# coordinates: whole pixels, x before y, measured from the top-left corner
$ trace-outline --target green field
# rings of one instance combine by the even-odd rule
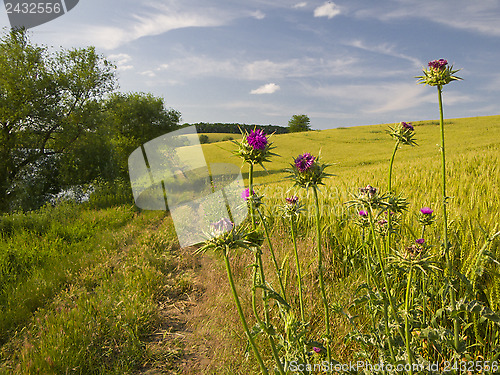
[[[6,214],[0,218],[0,374],[134,374],[147,373],[258,374],[258,367],[250,350],[248,360],[243,360],[246,342],[229,290],[222,261],[216,254],[192,255],[194,249],[178,249],[171,217],[162,212],[140,212],[129,205],[99,209],[84,205],[64,204],[55,208],[48,206],[34,212]],[[386,134],[387,124],[271,136],[278,157],[255,171],[256,192],[264,195],[264,212],[272,234],[272,243],[279,261],[287,270],[287,289],[293,302],[297,299],[296,276],[292,259],[288,225],[277,209],[288,195],[299,195],[307,210],[298,223],[298,245],[302,261],[305,297],[310,321],[310,333],[319,337],[322,325],[322,307],[317,288],[313,210],[311,192],[294,189],[283,171],[297,155],[307,152],[320,156],[323,162],[333,164],[326,171],[333,174],[320,189],[322,230],[325,250],[325,277],[332,316],[334,358],[344,363],[359,360],[360,344],[345,339],[354,328],[345,316],[346,311],[358,316],[357,329],[368,332],[370,319],[366,310],[351,308],[355,291],[366,279],[359,229],[353,223],[354,212],[345,205],[360,188],[369,184],[385,191],[387,187],[387,168],[395,142]],[[478,291],[494,312],[500,313],[500,267],[477,257],[486,239],[500,223],[500,140],[500,116],[446,120],[446,135],[450,231],[453,257],[457,271],[470,276],[474,265],[481,265],[476,278]],[[440,174],[439,125],[437,121],[414,122],[418,147],[401,147],[396,156],[393,174],[393,188],[410,200],[408,211],[401,218],[399,247],[421,229],[414,217],[422,206],[432,207],[438,215],[436,225],[428,229],[426,241],[433,244],[432,251],[439,254],[440,226]],[[232,258],[234,273],[246,316],[254,326],[250,298],[252,254],[245,250]],[[499,342],[488,322],[480,321],[466,330],[469,345],[477,334],[487,341],[468,348],[469,352],[494,358],[499,349],[491,348],[491,342]],[[202,145],[207,162],[242,162],[230,153],[236,148],[231,141],[220,141],[228,134],[208,134],[211,144]],[[276,288],[277,278],[272,274],[268,246],[263,245],[264,263],[270,275],[267,281]],[[263,336],[256,339],[263,349],[265,362],[272,368],[272,359]],[[428,278],[428,290],[440,289],[440,274]],[[489,249],[493,258],[500,259],[500,247],[497,239]],[[244,178],[248,179],[248,170],[243,167]],[[280,315],[274,308],[273,317]]]

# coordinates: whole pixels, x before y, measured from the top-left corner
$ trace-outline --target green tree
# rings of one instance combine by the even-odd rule
[[[306,115],[293,115],[291,119],[290,119],[288,123],[288,127],[289,133],[296,132],[310,131],[311,130],[309,117]]]
[[[14,194],[14,187],[19,181],[21,175],[31,168],[36,173],[36,164],[44,160],[67,152],[83,133],[94,131],[99,126],[98,113],[102,110],[98,99],[115,88],[115,66],[96,53],[93,47],[52,52],[47,47],[31,44],[26,30],[18,29],[5,34],[0,41],[0,210],[6,210]]]
[[[109,129],[111,142],[118,175],[122,177],[128,177],[128,157],[136,148],[152,139],[179,128],[181,119],[181,115],[178,111],[166,108],[163,98],[154,96],[148,93],[115,93],[108,98],[104,103],[105,111],[105,118]]]
[[[99,115],[99,127],[86,133],[76,141],[71,150],[62,156],[59,164],[60,178],[66,186],[90,183],[96,179],[112,182],[116,179],[128,180],[128,157],[136,148],[152,139],[176,129],[179,127],[180,113],[174,110],[165,108],[164,99],[150,94],[138,93],[114,93],[101,102],[102,111]]]

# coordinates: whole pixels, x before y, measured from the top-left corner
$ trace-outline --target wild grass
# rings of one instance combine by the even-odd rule
[[[71,204],[64,204],[54,208],[48,207],[36,212],[25,214],[19,213],[3,216],[1,222],[4,234],[0,242],[2,288],[0,321],[2,338],[0,370],[1,374],[128,374],[158,363],[157,345],[151,346],[149,337],[159,326],[161,315],[161,302],[173,296],[181,295],[192,288],[192,277],[183,270],[190,266],[191,256],[182,258],[178,251],[172,222],[164,212],[138,212],[130,206],[126,206],[97,210]],[[161,368],[175,370],[180,355],[176,354],[167,361],[162,361]],[[162,353],[182,353],[182,343],[163,347]]]

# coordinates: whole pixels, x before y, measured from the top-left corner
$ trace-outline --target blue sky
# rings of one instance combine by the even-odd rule
[[[164,97],[167,106],[180,111],[184,122],[231,122],[286,125],[293,114],[308,114],[312,127],[318,129],[438,118],[436,88],[416,84],[415,78],[429,60],[444,58],[461,70],[459,74],[465,81],[451,83],[445,89],[445,116],[449,118],[500,114],[500,2],[496,0],[421,0],[417,1],[401,0],[274,1],[184,0],[80,0],[79,4],[66,15],[31,30],[33,42],[66,48],[92,45],[117,64],[120,90],[147,92]],[[9,26],[5,9],[0,11],[0,26]]]

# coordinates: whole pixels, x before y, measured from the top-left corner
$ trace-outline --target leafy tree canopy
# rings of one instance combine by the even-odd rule
[[[53,155],[61,154],[69,149],[83,133],[97,129],[101,107],[98,101],[103,95],[112,91],[115,87],[115,66],[96,53],[94,47],[65,50],[54,52],[45,47],[32,44],[26,31],[22,29],[15,29],[4,35],[0,43],[0,210],[5,210],[12,196],[13,187],[23,173],[28,169],[36,169],[36,164]]]
[[[289,120],[288,125],[288,130],[290,133],[295,132],[299,132],[310,131],[311,129],[309,116],[302,114],[300,115],[293,115],[291,119]]]

